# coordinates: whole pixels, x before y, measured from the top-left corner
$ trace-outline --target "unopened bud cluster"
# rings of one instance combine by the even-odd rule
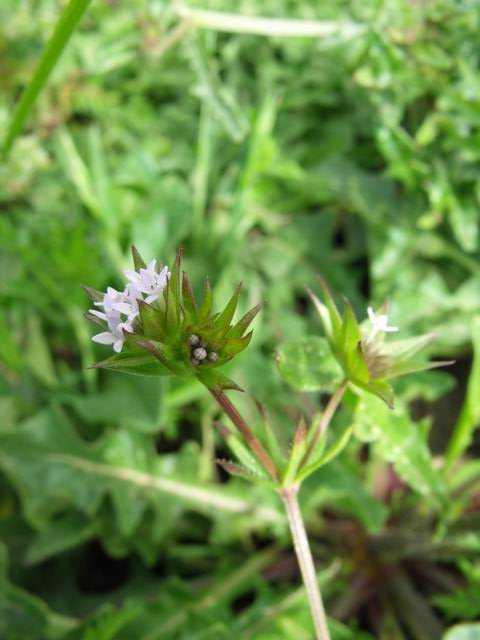
[[[209,362],[213,363],[217,361],[218,356],[215,351],[207,351],[208,347],[207,343],[201,340],[199,336],[193,334],[188,337],[188,343],[190,347],[191,363],[196,366]]]

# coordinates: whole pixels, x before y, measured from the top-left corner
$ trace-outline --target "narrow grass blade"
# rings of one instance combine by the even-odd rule
[[[2,158],[6,158],[15,140],[20,133],[27,117],[31,110],[39,94],[46,83],[54,67],[76,27],[92,0],[71,0],[61,15],[40,59],[31,81],[25,89],[15,109],[3,143]]]

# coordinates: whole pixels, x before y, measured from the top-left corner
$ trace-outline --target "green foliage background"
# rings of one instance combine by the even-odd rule
[[[308,480],[302,499],[329,611],[341,622],[332,623],[333,638],[438,638],[450,624],[476,620],[480,587],[479,476],[474,430],[480,421],[480,265],[479,261],[480,57],[480,4],[474,0],[328,2],[249,0],[211,2],[201,7],[240,14],[335,22],[333,35],[315,38],[266,37],[195,28],[181,19],[167,1],[93,1],[58,61],[0,172],[0,636],[9,640],[51,638],[91,640],[132,639],[312,638],[309,616],[279,502],[264,489],[223,477],[214,460],[229,454],[211,426],[217,410],[199,384],[102,373],[88,368],[108,350],[90,341],[91,329],[82,317],[90,304],[79,285],[120,287],[133,242],[145,257],[171,262],[179,245],[185,248],[187,270],[198,289],[207,273],[222,304],[240,279],[245,283],[240,313],[266,297],[250,348],[236,360],[230,374],[267,406],[286,447],[299,409],[310,417],[320,408],[317,345],[304,337],[320,334],[319,322],[306,300],[304,284],[315,289],[318,272],[364,316],[368,302],[378,306],[388,296],[392,320],[406,336],[433,331],[438,335],[431,356],[458,360],[452,370],[413,375],[397,386],[398,400],[394,413],[367,399],[355,415],[341,414],[334,430],[353,420],[356,437],[338,459]],[[0,134],[6,135],[14,107],[65,4],[46,0],[2,1],[0,8]],[[358,598],[371,567],[388,567],[395,579],[373,583],[386,586],[379,626],[374,628]],[[366,569],[348,543],[348,530],[359,531],[376,560]],[[432,587],[421,596],[421,580],[409,567],[428,559]],[[480,637],[474,625],[452,630],[447,639]],[[387,496],[378,488],[389,472],[401,488]],[[254,424],[260,421],[248,396],[237,400]],[[405,615],[414,595],[422,603],[414,623]]]

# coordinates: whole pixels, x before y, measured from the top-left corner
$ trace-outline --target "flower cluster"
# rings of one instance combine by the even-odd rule
[[[417,353],[432,340],[433,335],[429,334],[386,343],[384,334],[396,332],[398,327],[388,325],[388,316],[384,313],[377,315],[370,306],[367,311],[371,327],[367,330],[359,324],[350,303],[346,300],[343,314],[340,313],[326,284],[320,280],[323,291],[323,302],[308,289],[309,294],[320,316],[325,334],[333,354],[343,370],[346,379],[352,384],[379,397],[389,405],[393,406],[393,390],[389,381],[404,374],[450,364],[445,362],[426,362],[422,359],[417,359]]]
[[[162,267],[158,273],[156,269],[156,260],[152,260],[146,268],[140,268],[138,272],[126,270],[125,275],[129,281],[123,291],[118,291],[109,286],[100,301],[94,301],[94,305],[104,310],[90,309],[89,314],[107,323],[108,331],[97,334],[91,338],[95,342],[108,345],[112,345],[115,352],[120,353],[124,345],[126,338],[125,332],[134,334],[134,321],[139,315],[139,301],[151,304],[155,302],[167,285],[168,280],[171,275],[167,267]]]
[[[171,273],[166,266],[157,270],[155,260],[146,265],[137,250],[133,248],[135,271],[124,271],[128,281],[123,292],[110,288],[104,294],[85,287],[95,306],[87,316],[93,322],[107,325],[108,330],[94,336],[93,341],[114,346],[115,355],[93,366],[144,375],[173,375],[185,377],[194,376],[210,389],[229,388],[238,389],[237,385],[218,370],[249,345],[252,334],[246,330],[261,308],[262,302],[249,311],[236,323],[232,323],[242,287],[238,286],[222,312],[216,312],[213,307],[213,294],[207,277],[201,302],[197,304],[188,275],[181,271],[182,250],[178,251]]]

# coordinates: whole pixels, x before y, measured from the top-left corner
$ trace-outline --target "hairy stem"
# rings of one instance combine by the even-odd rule
[[[315,449],[322,435],[327,428],[348,386],[348,381],[344,380],[331,397],[321,416],[321,417],[308,446],[307,450],[300,466],[303,467],[308,461],[312,453]]]
[[[293,485],[283,489],[280,493],[284,504],[297,558],[301,572],[305,588],[307,592],[317,640],[330,640],[326,617],[312,556],[302,516],[298,502],[298,485]]]
[[[210,388],[209,391],[239,431],[247,444],[273,480],[278,481],[278,473],[272,459],[239,412],[226,395],[221,389],[214,389]]]

